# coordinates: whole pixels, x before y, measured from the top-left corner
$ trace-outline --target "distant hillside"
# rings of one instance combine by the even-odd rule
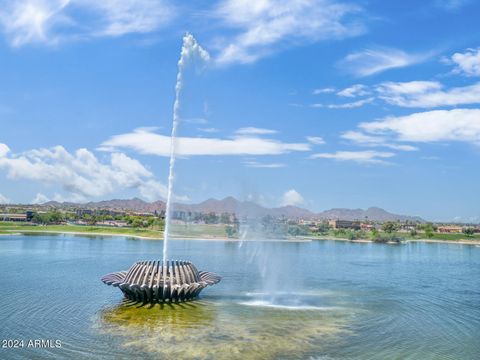
[[[366,210],[360,209],[353,209],[339,208],[327,210],[318,214],[317,214],[320,218],[329,219],[355,220],[359,220],[386,221],[417,221],[424,222],[424,220],[417,216],[410,216],[394,214],[386,211],[386,210],[376,207],[371,207]]]
[[[274,208],[267,208],[250,201],[240,201],[232,197],[227,197],[221,200],[211,198],[198,204],[174,204],[173,209],[179,211],[187,211],[207,213],[209,212],[222,213],[234,213],[240,216],[260,217],[270,215],[277,217],[282,216],[289,218],[318,219],[366,220],[379,221],[416,221],[425,222],[422,218],[414,216],[399,215],[390,213],[383,209],[376,207],[371,207],[366,210],[360,209],[351,209],[341,208],[328,210],[318,213],[314,213],[309,210],[291,205]],[[152,212],[165,210],[165,205],[164,201],[147,202],[138,198],[124,200],[116,199],[82,204],[70,203],[61,203],[53,201],[44,204],[44,206],[58,208],[80,208],[121,210],[141,212]]]

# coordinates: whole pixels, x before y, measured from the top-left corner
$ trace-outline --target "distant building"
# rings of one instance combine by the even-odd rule
[[[351,229],[358,230],[362,227],[361,226],[359,221],[339,220],[329,220],[329,226],[333,228],[334,229]]]
[[[406,232],[416,230],[417,226],[416,224],[409,224],[403,223],[405,224],[400,224],[399,229],[399,231],[404,232]]]
[[[83,217],[85,215],[93,215],[94,213],[95,212],[91,209],[77,209],[76,211],[76,215],[79,217]]]
[[[0,214],[0,221],[6,221],[11,222],[9,221],[18,222],[25,222],[29,219],[27,219],[27,214]]]
[[[440,233],[462,233],[463,229],[462,227],[458,226],[439,226],[436,230]]]
[[[362,223],[361,222],[360,227],[361,229],[366,231],[370,231],[374,229],[375,229],[375,225],[372,224]]]

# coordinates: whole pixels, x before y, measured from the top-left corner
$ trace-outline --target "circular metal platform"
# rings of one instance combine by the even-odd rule
[[[183,260],[168,260],[165,265],[161,260],[153,260],[151,261],[139,261],[132,265],[128,271],[121,271],[108,274],[101,278],[102,282],[119,288],[129,300],[146,303],[179,302],[188,301],[196,298],[205,287],[218,283],[222,278],[214,273],[203,271],[198,271],[191,262]]]

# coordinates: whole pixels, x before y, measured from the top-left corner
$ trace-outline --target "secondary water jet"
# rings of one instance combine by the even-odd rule
[[[121,271],[108,274],[100,278],[104,283],[119,288],[129,300],[146,303],[182,301],[187,301],[196,298],[205,287],[219,282],[222,278],[214,273],[203,271],[198,271],[191,262],[183,260],[168,260],[168,242],[170,233],[171,211],[172,202],[174,197],[173,189],[174,183],[174,172],[176,157],[176,140],[177,130],[180,120],[180,100],[183,83],[184,72],[187,65],[197,59],[201,62],[208,62],[210,58],[208,53],[199,45],[191,34],[187,33],[183,38],[183,43],[180,58],[178,62],[178,69],[175,90],[175,98],[173,110],[167,197],[166,206],[163,251],[163,260],[139,261],[132,265],[128,271]]]

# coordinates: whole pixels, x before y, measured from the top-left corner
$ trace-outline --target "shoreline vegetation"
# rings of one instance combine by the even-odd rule
[[[148,240],[163,240],[163,228],[158,230],[141,228],[125,227],[84,226],[74,225],[38,225],[34,226],[20,223],[0,223],[0,236],[5,235],[38,234],[60,234],[102,236],[122,236]],[[326,240],[347,241],[357,243],[379,243],[394,244],[414,242],[459,244],[464,245],[475,245],[480,246],[480,236],[476,235],[471,237],[466,237],[465,234],[438,234],[430,235],[429,239],[425,234],[419,233],[414,236],[408,233],[394,232],[385,237],[374,239],[364,236],[352,238],[347,232],[341,232],[329,231],[331,232],[320,234],[307,234],[295,236],[289,236],[283,239],[273,238],[266,238],[261,241],[280,241],[299,242],[321,240]],[[234,241],[241,241],[241,238],[228,236],[224,226],[203,224],[199,225],[178,226],[174,227],[170,239],[205,240]]]

